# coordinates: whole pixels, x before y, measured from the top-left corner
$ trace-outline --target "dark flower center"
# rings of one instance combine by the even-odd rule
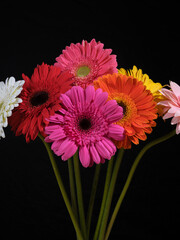
[[[83,118],[85,119],[81,119],[79,122],[79,126],[81,130],[87,130],[91,128],[91,123],[90,119],[89,119]]]
[[[123,101],[119,101],[121,102],[117,102],[119,103],[117,104],[123,108],[123,115],[126,115],[127,108]]]
[[[33,107],[34,106],[38,106],[43,104],[48,100],[49,96],[47,92],[43,91],[38,91],[40,92],[36,92],[32,97],[30,100],[30,101]]]

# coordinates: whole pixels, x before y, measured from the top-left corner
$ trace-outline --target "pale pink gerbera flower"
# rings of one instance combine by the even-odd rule
[[[180,132],[180,86],[174,82],[172,81],[170,81],[170,86],[171,90],[170,90],[163,88],[161,90],[162,95],[166,98],[166,100],[159,102],[158,105],[162,105],[163,107],[163,115],[164,113],[163,119],[165,119],[172,118],[171,123],[172,125],[177,124],[176,127],[176,134],[179,134]]]
[[[71,45],[66,47],[62,52],[60,56],[56,58],[57,63],[53,64],[61,68],[61,70],[69,70],[74,77],[74,84],[81,86],[85,88],[87,85],[92,84],[92,82],[100,76],[107,74],[111,74],[117,71],[116,67],[117,67],[116,55],[111,55],[112,49],[103,49],[104,45],[100,42],[96,42],[93,38],[90,43],[89,43],[83,39],[82,44],[79,43],[75,44],[71,43]]]
[[[91,166],[94,162],[98,164],[104,162],[106,158],[108,160],[116,153],[116,145],[110,140],[112,139],[120,141],[124,138],[124,129],[120,126],[112,123],[119,121],[123,116],[123,109],[119,106],[115,100],[107,101],[108,96],[107,92],[104,92],[100,89],[95,90],[93,86],[89,86],[85,89],[79,86],[74,86],[64,94],[61,94],[62,108],[55,115],[50,117],[50,124],[45,129],[45,134],[50,135],[45,138],[45,142],[53,142],[51,148],[57,156],[61,156],[62,160],[66,160],[73,156],[79,148],[79,157],[82,164],[85,167]]]

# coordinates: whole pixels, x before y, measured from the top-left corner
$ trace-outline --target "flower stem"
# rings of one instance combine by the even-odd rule
[[[118,153],[114,167],[110,184],[109,189],[107,196],[105,207],[102,219],[101,228],[100,226],[99,236],[98,240],[103,240],[105,232],[108,219],[113,195],[116,182],[119,170],[122,160],[124,153],[124,149],[122,148],[120,149],[119,149]]]
[[[100,170],[101,164],[97,164],[95,169],[94,178],[93,180],[91,193],[90,197],[88,210],[87,217],[87,237],[88,235],[87,239],[89,239],[90,228],[91,224],[92,214],[94,205],[95,197],[97,189],[98,182],[100,173]]]
[[[104,187],[104,191],[102,200],[101,207],[98,220],[96,227],[96,228],[93,240],[97,240],[99,232],[99,230],[101,223],[102,218],[105,206],[107,195],[109,189],[109,185],[112,173],[113,162],[114,156],[111,156],[113,157],[109,160],[107,170],[105,183]]]
[[[74,172],[72,159],[70,159],[72,158],[68,159],[68,164],[69,178],[70,190],[71,196],[71,200],[72,208],[74,212],[76,219],[78,219],[77,201],[76,200],[75,186],[74,181],[75,183],[74,178]]]
[[[84,205],[83,200],[82,187],[81,183],[80,168],[79,164],[78,151],[74,154],[73,158],[74,162],[75,179],[76,183],[77,196],[78,206],[79,212],[80,224],[84,239],[86,239],[86,223],[84,211]]]
[[[130,171],[123,189],[118,200],[111,218],[108,226],[107,231],[105,235],[105,240],[108,240],[108,238],[115,220],[121,205],[127,191],[133,177],[135,171],[142,157],[148,149],[149,149],[157,144],[161,143],[162,142],[167,140],[172,137],[176,134],[175,130],[174,130],[169,133],[147,144],[140,152],[136,158],[132,166]]]
[[[59,172],[58,168],[56,163],[52,152],[48,143],[45,142],[43,137],[39,134],[39,138],[41,139],[45,146],[49,156],[56,179],[62,195],[68,211],[70,216],[75,229],[77,235],[79,240],[84,240],[81,233],[78,223],[71,207],[71,205],[65,189]]]

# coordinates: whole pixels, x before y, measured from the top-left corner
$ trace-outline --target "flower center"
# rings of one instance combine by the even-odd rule
[[[38,91],[40,92],[36,92],[32,97],[30,100],[30,102],[32,105],[33,106],[38,106],[43,104],[48,100],[49,96],[47,92],[45,91]]]
[[[127,108],[126,104],[122,101],[118,101],[120,102],[117,102],[119,106],[121,106],[123,109],[123,115],[125,116],[127,112]]]
[[[118,105],[122,107],[123,109],[123,118],[119,121],[122,123],[127,121],[131,121],[131,120],[137,113],[137,109],[135,104],[133,100],[127,95],[123,93],[120,93],[119,95],[113,98],[114,99],[117,101]]]
[[[77,75],[77,77],[86,77],[90,72],[90,68],[89,67],[85,65],[86,66],[83,66],[79,67],[76,73]]]
[[[87,130],[91,128],[91,123],[90,119],[89,119],[83,118],[85,119],[81,119],[79,122],[79,126],[81,130]]]

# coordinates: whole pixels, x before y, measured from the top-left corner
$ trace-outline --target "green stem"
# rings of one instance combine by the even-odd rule
[[[107,240],[111,231],[113,225],[119,210],[126,193],[133,177],[135,171],[142,157],[148,149],[149,149],[157,144],[158,144],[167,140],[175,135],[176,135],[175,129],[169,133],[147,144],[140,152],[136,158],[132,166],[130,171],[123,189],[118,200],[111,218],[109,223],[105,237],[105,240]]]
[[[77,235],[79,240],[84,240],[81,233],[78,223],[71,207],[71,205],[65,189],[59,172],[58,168],[56,163],[52,152],[48,143],[45,142],[43,137],[39,134],[38,136],[42,141],[45,146],[49,156],[52,166],[56,179],[62,195],[66,206],[70,216],[75,229]]]
[[[79,160],[78,155],[78,150],[74,155],[73,157],[74,163],[75,178],[76,182],[77,197],[79,213],[80,222],[81,230],[82,230],[84,239],[86,239],[86,224],[84,210],[83,196],[82,191],[81,179],[80,172]]]
[[[97,240],[99,232],[99,230],[101,223],[102,218],[105,206],[107,195],[109,189],[109,185],[112,173],[112,171],[114,156],[111,156],[113,157],[109,160],[107,170],[105,183],[104,187],[104,191],[102,200],[101,207],[98,220],[96,227],[96,228],[93,240]]]
[[[75,186],[74,175],[73,162],[71,161],[74,161],[70,158],[69,160],[68,158],[68,163],[69,179],[70,186],[71,200],[72,208],[76,217],[77,220],[78,218],[77,202],[76,199]]]
[[[87,239],[89,239],[90,228],[91,224],[92,214],[94,205],[95,197],[97,189],[98,182],[100,173],[100,170],[101,164],[97,164],[95,169],[94,178],[93,180],[91,193],[90,197],[88,210],[87,217]]]
[[[123,147],[122,149],[119,149],[115,164],[114,169],[113,171],[111,180],[108,193],[105,207],[104,211],[101,225],[100,229],[99,236],[98,240],[103,240],[106,228],[109,215],[109,213],[111,205],[113,195],[114,191],[115,185],[117,178],[119,170],[122,160],[124,152],[124,151]]]

